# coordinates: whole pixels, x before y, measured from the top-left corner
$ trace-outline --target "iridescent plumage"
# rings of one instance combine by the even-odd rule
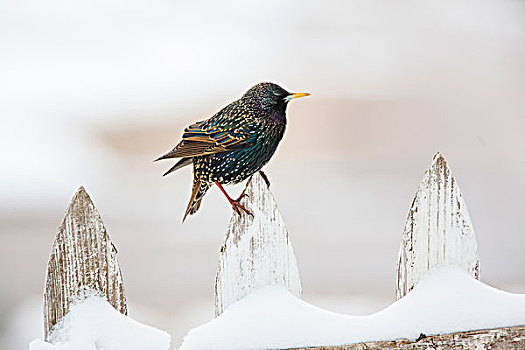
[[[194,176],[192,194],[183,221],[188,214],[193,214],[199,209],[203,196],[213,183],[217,184],[227,197],[235,210],[239,212],[238,207],[249,212],[236,201],[232,200],[226,193],[221,185],[241,182],[259,170],[270,160],[283,136],[286,125],[286,110],[287,104],[292,98],[305,96],[309,94],[291,94],[276,84],[270,83],[260,83],[248,90],[240,99],[233,102],[224,108],[209,119],[195,123],[186,128],[180,142],[174,149],[158,159],[182,158],[163,175],[168,174],[187,165],[192,164]]]

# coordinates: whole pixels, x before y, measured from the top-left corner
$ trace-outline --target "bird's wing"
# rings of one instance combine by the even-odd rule
[[[255,141],[256,137],[252,123],[246,123],[246,119],[241,115],[236,115],[233,110],[232,113],[226,114],[221,111],[213,117],[207,120],[194,123],[185,129],[181,142],[171,151],[159,158],[158,160],[172,158],[201,156],[211,154],[230,151],[251,146]]]

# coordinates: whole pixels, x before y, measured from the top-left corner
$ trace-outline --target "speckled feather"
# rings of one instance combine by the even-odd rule
[[[241,182],[260,170],[271,158],[284,134],[286,123],[285,112],[288,100],[284,98],[290,94],[277,85],[270,83],[260,83],[249,90],[238,100],[231,103],[209,119],[195,123],[186,128],[181,141],[173,150],[158,159],[183,158],[169,170],[165,175],[182,167],[193,163],[194,178],[192,196],[185,215],[193,214],[199,209],[202,198],[213,183],[228,184]]]

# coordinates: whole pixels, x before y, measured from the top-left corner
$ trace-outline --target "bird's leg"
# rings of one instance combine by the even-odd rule
[[[269,189],[270,186],[270,182],[268,178],[265,173],[261,170],[260,169],[259,173],[262,177],[266,184]]]
[[[239,202],[246,194],[243,193],[238,199],[234,200],[229,196],[220,183],[216,182],[215,183],[223,193],[224,194],[234,210],[240,215],[241,214],[239,209],[241,209],[251,216],[253,216],[253,214],[247,209],[242,205]]]

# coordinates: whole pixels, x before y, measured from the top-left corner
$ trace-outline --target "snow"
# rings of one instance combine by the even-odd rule
[[[282,286],[266,286],[227,308],[222,315],[203,325],[190,331],[179,350],[211,349],[267,349],[348,344],[369,341],[405,338],[414,340],[422,333],[430,335],[525,324],[525,295],[513,294],[498,290],[478,281],[459,268],[452,266],[439,266],[424,276],[411,292],[382,311],[366,316],[351,316],[329,312],[309,304],[295,297]]]
[[[50,344],[39,339],[31,342],[29,346],[29,350],[93,350],[97,349],[112,350],[168,350],[170,345],[170,336],[165,332],[140,323],[118,312],[103,297],[91,296],[81,302],[71,306],[69,313],[56,325],[50,336]]]

